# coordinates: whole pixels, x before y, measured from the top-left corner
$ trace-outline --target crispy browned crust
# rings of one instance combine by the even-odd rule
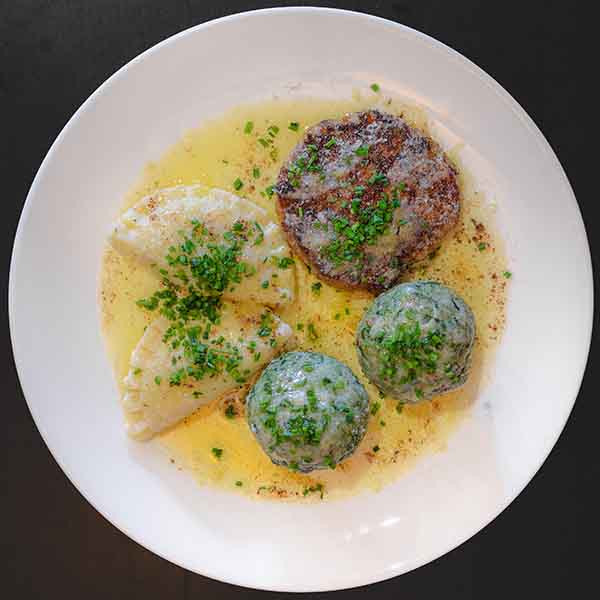
[[[311,260],[310,255],[298,241],[295,235],[291,234],[288,228],[283,225],[283,228],[287,235],[288,243],[293,254],[297,256],[306,264],[313,268],[314,264]],[[319,278],[329,284],[340,289],[356,289],[357,286],[352,285],[344,280],[333,277],[318,271]],[[277,201],[276,208],[281,224],[285,223],[284,215],[281,203]]]
[[[361,288],[379,292],[392,286],[407,266],[421,260],[438,247],[441,241],[458,223],[460,212],[460,195],[455,170],[437,143],[399,117],[375,110],[347,115],[341,119],[323,121],[308,129],[302,142],[297,145],[280,171],[275,189],[278,196],[277,207],[281,223],[293,251],[316,270],[320,278],[337,287],[348,289]],[[351,263],[333,264],[320,250],[334,235],[330,224],[334,218],[344,217],[353,223],[356,219],[347,206],[354,196],[353,189],[359,185],[366,187],[361,199],[361,209],[376,205],[385,193],[389,196],[401,184],[405,185],[400,194],[401,206],[396,211],[388,233],[372,246],[364,246],[365,260],[361,267]],[[299,158],[308,159],[311,155],[309,144],[317,150],[319,172],[306,171],[295,177],[289,172]],[[388,184],[369,184],[368,179],[377,172],[387,177]],[[357,156],[355,149],[366,144],[369,148],[368,157]],[[325,145],[335,138],[335,145]]]

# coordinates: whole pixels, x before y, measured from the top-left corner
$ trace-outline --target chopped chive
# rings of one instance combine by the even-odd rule
[[[371,185],[377,184],[388,185],[388,179],[386,175],[382,173],[378,172],[377,172],[371,176],[367,182]]]
[[[258,167],[254,167],[253,170],[253,176],[256,180],[257,179],[260,177],[260,170]]]
[[[512,273],[509,271],[505,271],[504,270],[503,275],[506,279],[510,279],[512,277]]]
[[[264,240],[264,232],[261,226],[258,222],[254,221],[254,225],[258,233],[253,244],[255,246],[260,245]]]
[[[339,391],[344,390],[346,386],[344,380],[340,379],[334,384],[334,390]]]
[[[372,91],[376,93],[380,91],[380,87],[379,84],[375,83],[374,83],[369,87],[373,90]]]
[[[295,260],[290,257],[273,257],[273,261],[279,269],[286,269],[292,265],[295,265],[294,261]]]
[[[488,245],[484,242],[480,242],[478,245],[478,250],[481,252],[485,250],[486,250],[487,246]]]
[[[235,482],[235,486],[240,487],[244,486],[243,485],[243,482],[239,480]]]
[[[362,145],[355,150],[355,154],[362,157],[367,157],[369,152],[369,146],[367,145]]]
[[[138,367],[137,367],[133,370],[133,374],[135,375],[139,375],[142,371],[142,369]]]
[[[159,303],[158,299],[154,296],[146,299],[140,299],[136,301],[137,306],[144,308],[148,310],[154,310],[158,307]]]
[[[254,125],[252,121],[247,121],[245,124],[244,128],[244,132],[245,134],[249,134],[252,132]]]
[[[299,123],[297,122],[290,122],[288,126],[288,130],[289,129],[292,131],[298,131],[299,127]]]
[[[373,445],[373,449],[372,447],[373,452],[377,453],[380,449],[379,445],[375,445],[374,447]]]
[[[239,191],[243,186],[244,185],[242,180],[238,177],[233,183],[233,186],[236,191]]]
[[[223,453],[223,449],[214,447],[211,450],[212,454],[218,459],[220,459]]]
[[[270,281],[266,280],[261,283],[261,288],[266,289],[269,287],[269,282]]]
[[[162,377],[158,375],[156,377],[155,375],[154,381],[156,385],[160,385],[162,380]]]
[[[320,498],[323,499],[324,491],[324,487],[322,483],[318,483],[314,486],[312,486],[304,488],[303,492],[303,496],[307,496],[310,493],[318,492],[320,494]],[[310,459],[306,461],[306,462],[310,462]]]
[[[335,139],[336,138],[330,138],[324,145],[325,148],[332,148],[337,143]]]

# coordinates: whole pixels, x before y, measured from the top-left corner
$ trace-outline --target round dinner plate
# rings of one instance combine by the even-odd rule
[[[154,553],[197,573],[239,585],[286,591],[329,590],[361,585],[402,574],[444,554],[480,530],[515,498],[543,463],[566,422],[580,386],[590,342],[593,306],[591,261],[585,231],[574,195],[559,162],[541,133],[514,99],[478,67],[445,45],[407,27],[367,15],[329,9],[291,8],[262,10],[230,16],[182,32],[143,53],[112,76],[77,111],[50,149],[29,192],[18,228],[11,265],[9,303],[14,354],[23,390],[37,427],[60,466],[86,499],[115,526]],[[187,130],[235,105],[269,97],[301,95],[335,98],[377,81],[384,92],[420,104],[427,111],[434,136],[446,147],[460,145],[461,157],[489,202],[494,202],[513,276],[510,287],[506,330],[496,356],[490,383],[481,389],[474,408],[442,452],[421,458],[411,470],[383,490],[333,502],[299,504],[253,501],[239,495],[197,485],[189,475],[172,468],[157,445],[130,442],[124,433],[116,389],[101,337],[97,294],[100,262],[106,235],[125,194],[148,161],[156,159]]]

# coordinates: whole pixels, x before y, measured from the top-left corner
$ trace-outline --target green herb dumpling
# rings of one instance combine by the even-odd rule
[[[260,445],[274,463],[295,470],[307,472],[317,469],[331,468],[355,451],[366,431],[369,412],[369,400],[366,390],[347,366],[335,359],[319,353],[307,352],[289,352],[272,361],[263,372],[247,397],[247,416],[249,425]]]
[[[450,289],[439,283],[427,281],[400,284],[376,298],[362,319],[357,330],[356,339],[359,362],[366,376],[384,393],[403,402],[414,403],[462,386],[468,378],[475,335],[475,323],[473,313],[467,304]]]

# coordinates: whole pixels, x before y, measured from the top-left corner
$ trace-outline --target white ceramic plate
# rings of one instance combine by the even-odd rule
[[[293,8],[250,12],[214,21],[183,32],[150,49],[117,72],[84,103],[59,136],[41,166],[25,204],[15,242],[10,281],[10,320],[16,363],[29,407],[43,438],[65,473],[95,508],[134,540],[169,560],[198,573],[240,585],[280,590],[326,590],[360,585],[401,574],[438,557],[472,536],[510,503],[541,466],[566,422],[579,388],[590,341],[593,305],[591,264],[585,231],[572,190],[558,161],[539,130],[521,108],[495,81],[459,54],[427,36],[391,22],[361,14],[331,10]],[[125,438],[114,385],[99,330],[97,299],[98,270],[106,231],[123,197],[147,161],[155,159],[189,128],[235,104],[276,94],[309,93],[334,96],[375,81],[386,91],[416,101],[428,109],[436,135],[447,144],[464,142],[463,157],[489,198],[495,199],[513,270],[507,328],[497,358],[494,382],[482,391],[472,415],[451,440],[446,452],[422,460],[410,473],[382,491],[335,503],[297,505],[257,502],[196,485],[190,478],[170,467],[153,444],[137,444]]]

